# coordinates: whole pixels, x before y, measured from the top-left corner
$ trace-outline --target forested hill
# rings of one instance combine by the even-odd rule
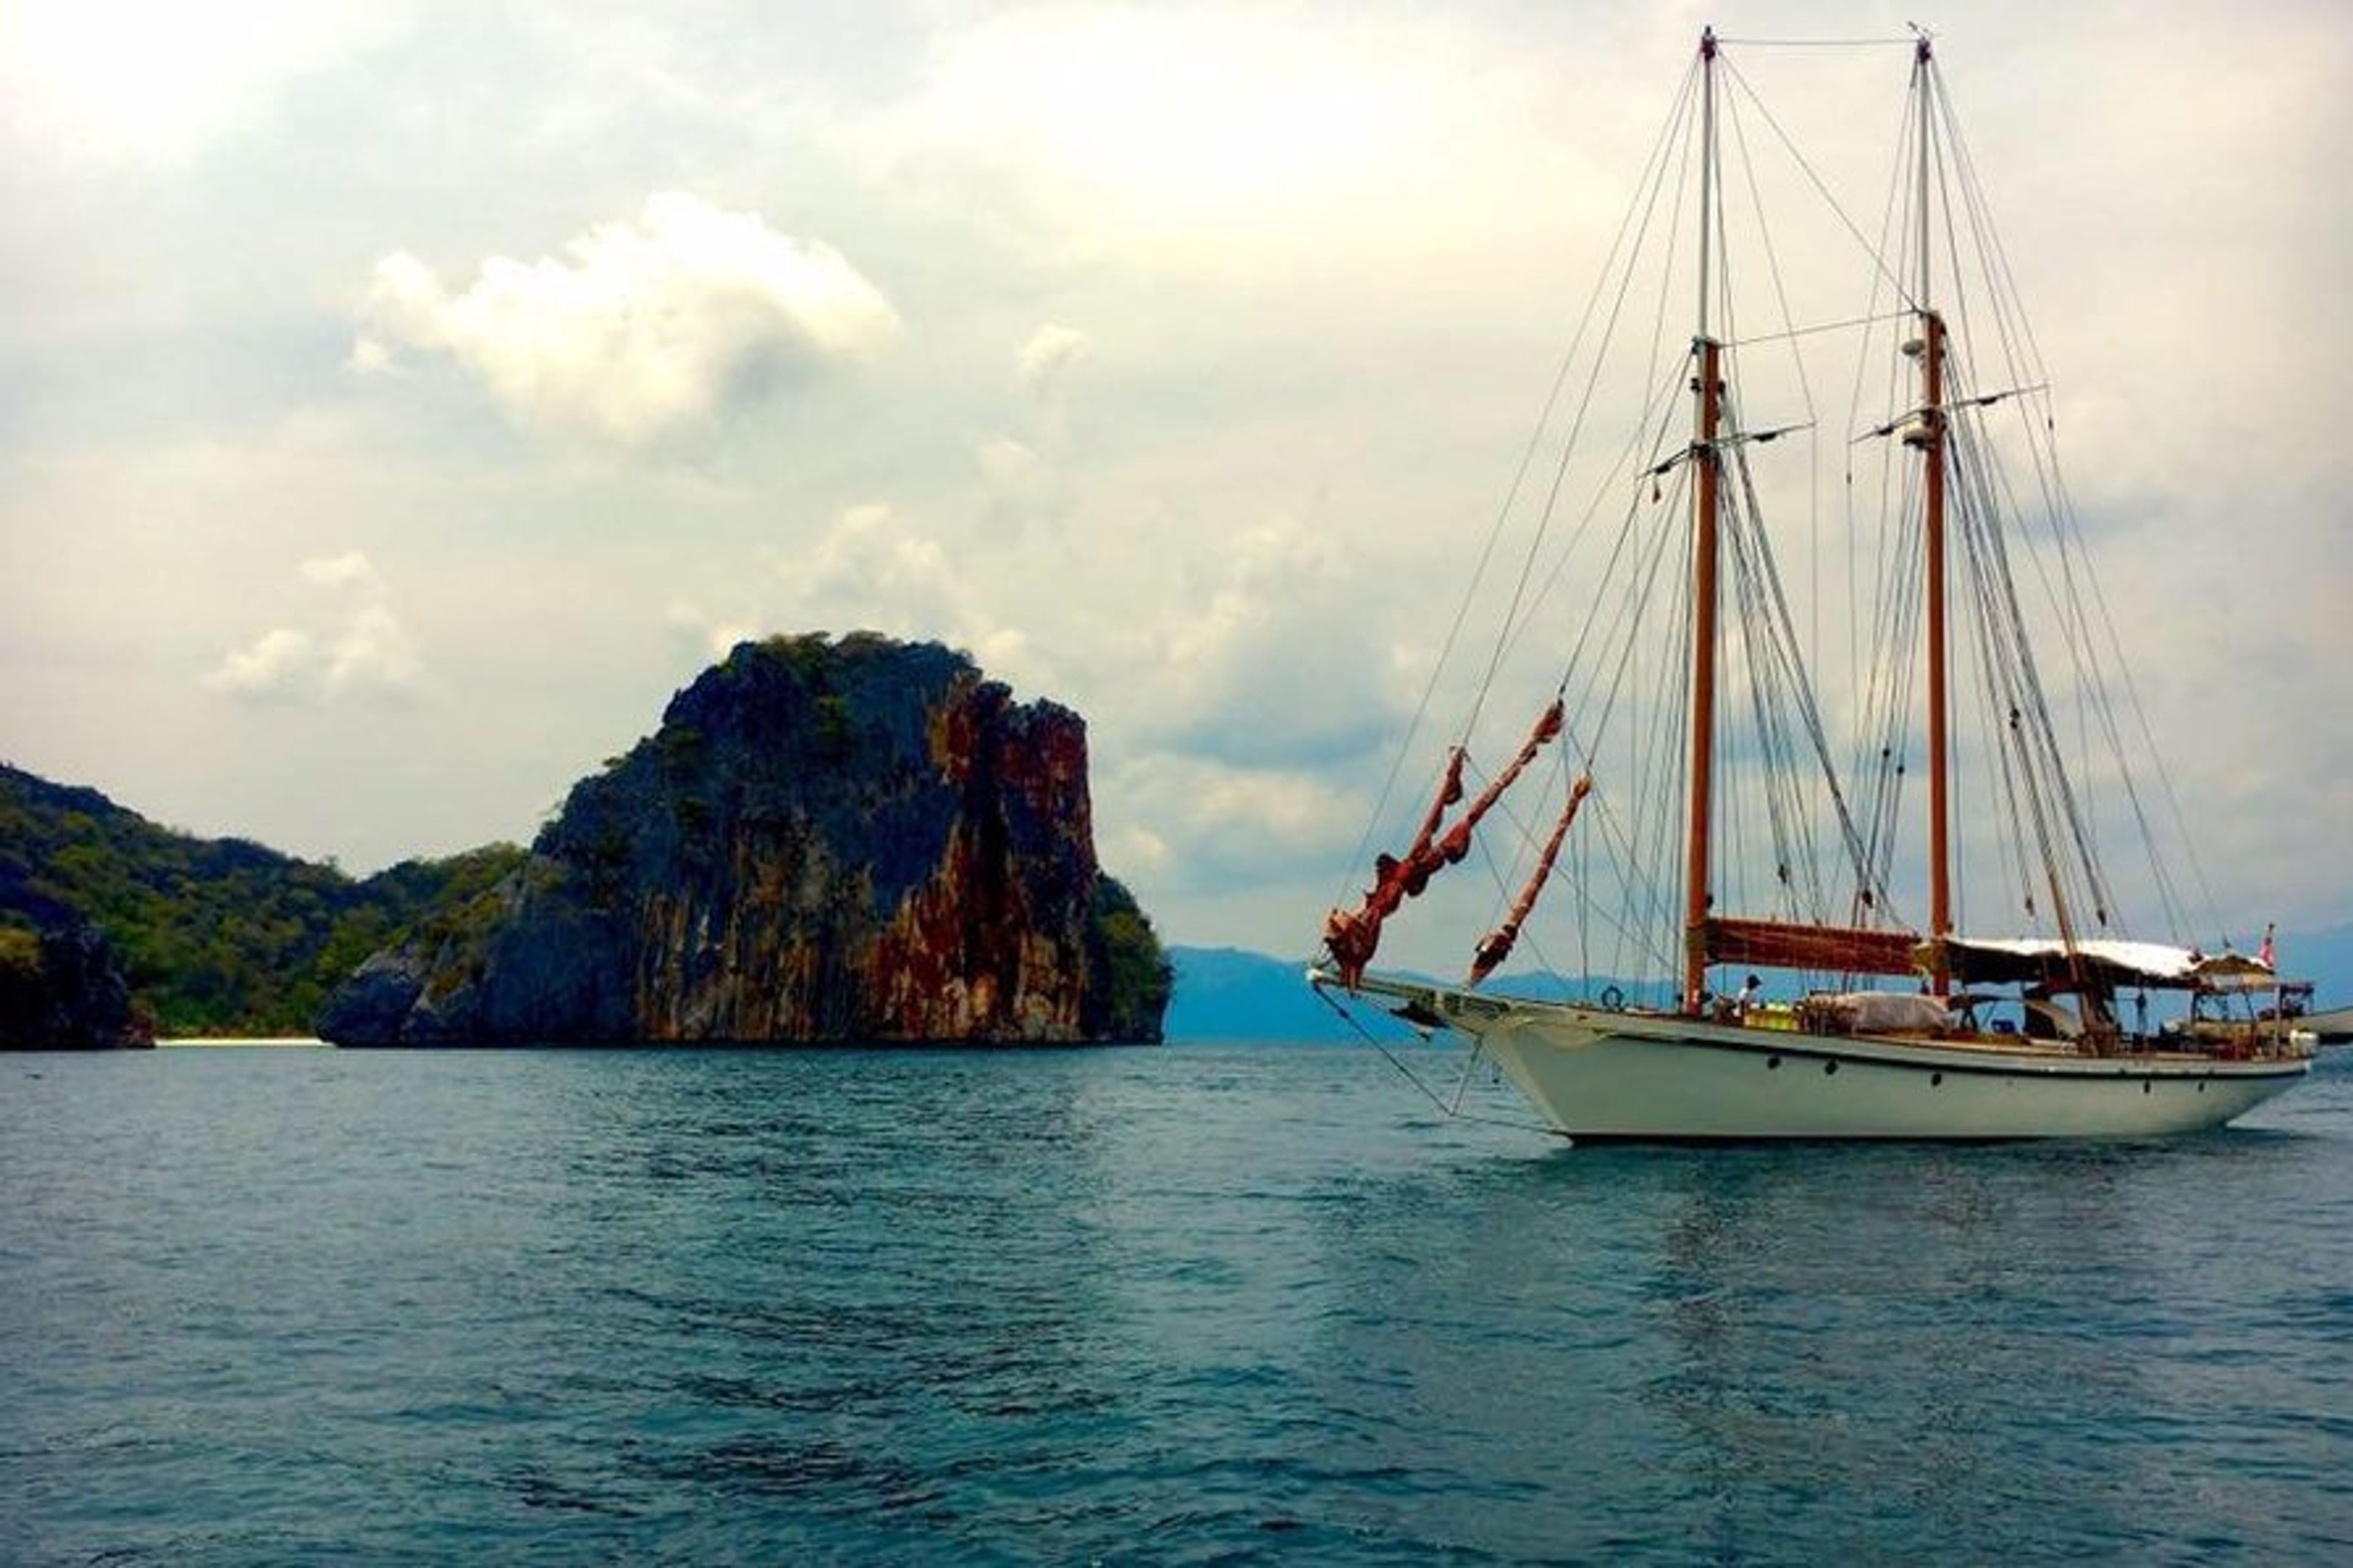
[[[161,827],[91,789],[58,784],[0,763],[0,930],[25,931],[95,925],[107,938],[130,985],[132,1002],[163,1035],[306,1034],[323,995],[365,957],[437,903],[486,889],[522,863],[522,849],[497,845],[444,860],[406,862],[363,880],[240,838],[203,839]]]

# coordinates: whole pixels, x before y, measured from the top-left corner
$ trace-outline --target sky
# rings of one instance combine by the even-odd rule
[[[1704,23],[1734,38],[1892,37],[1930,21],[2062,400],[2072,483],[2097,528],[2176,789],[2229,920],[2318,926],[2353,918],[2353,706],[2348,404],[2353,205],[2337,152],[2352,131],[2353,15],[2333,0],[1973,5],[1947,18],[1867,3],[870,4],[0,4],[0,757],[199,835],[246,837],[354,871],[533,834],[573,783],[654,728],[665,700],[742,636],[864,626],[966,647],[991,674],[1088,718],[1099,852],[1175,942],[1306,953],[1335,894],[1360,880],[1366,829],[1476,552]],[[1868,52],[1899,105],[1905,56]]]

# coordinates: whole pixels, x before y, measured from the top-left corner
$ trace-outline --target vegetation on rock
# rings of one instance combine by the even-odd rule
[[[1093,859],[1083,721],[1053,703],[1019,704],[957,652],[860,633],[747,643],[675,698],[659,731],[577,786],[530,851],[501,844],[439,861],[409,861],[361,881],[242,839],[205,840],[161,827],[99,795],[0,765],[0,1044],[100,1044],[170,1036],[323,1033],[355,1042],[769,1039],[1158,1040],[1171,973],[1146,916]]]
[[[835,641],[818,634],[744,644],[672,700],[657,731],[575,786],[522,867],[492,889],[442,904],[404,940],[373,956],[320,1015],[321,1034],[352,1044],[801,1040],[1062,1042],[1158,1039],[1170,974],[1147,918],[1094,860],[1083,721],[1052,702],[1018,703],[961,653],[857,632]]]
[[[363,880],[237,838],[206,840],[161,827],[93,790],[54,784],[0,764],[0,929],[19,976],[43,935],[93,926],[102,932],[128,985],[132,1005],[157,1033],[171,1036],[291,1034],[306,1031],[324,997],[368,954],[403,932],[419,915],[490,888],[522,860],[522,849],[498,845],[443,860],[406,862]]]
[[[1105,1004],[1114,1032],[1124,1037],[1159,1039],[1176,976],[1170,955],[1165,951],[1148,918],[1125,885],[1106,874],[1098,880],[1094,901],[1094,930],[1102,947],[1102,959],[1107,977]]]
[[[87,1049],[153,1044],[152,1024],[132,1006],[127,984],[102,933],[90,925],[56,926],[37,933],[13,926],[0,926],[0,1047],[27,1049]]]

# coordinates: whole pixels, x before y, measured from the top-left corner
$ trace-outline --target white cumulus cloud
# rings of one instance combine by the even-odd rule
[[[220,666],[204,679],[205,688],[217,694],[250,700],[282,700],[301,695],[308,687],[314,667],[313,644],[306,634],[291,628],[277,628],[265,632],[246,647],[227,653]]]
[[[1098,792],[1104,840],[1129,868],[1166,878],[1173,886],[1199,887],[1323,878],[1342,860],[1363,826],[1366,803],[1316,773],[1293,768],[1238,765],[1208,756],[1160,753],[1112,771]]]
[[[695,602],[673,600],[665,610],[664,622],[674,638],[695,658],[723,658],[739,643],[760,637],[759,627],[748,621],[714,616]]]
[[[512,416],[526,424],[638,447],[696,429],[771,388],[779,378],[869,356],[898,338],[902,321],[885,296],[831,247],[776,233],[755,214],[726,211],[688,194],[654,195],[635,220],[600,225],[571,241],[561,254],[529,262],[491,256],[467,288],[453,293],[431,267],[405,252],[386,256],[375,267],[364,326],[349,363],[363,371],[389,368],[392,344],[446,354],[483,383]]]
[[[1016,355],[1016,374],[1022,386],[1042,399],[1050,397],[1071,368],[1085,360],[1092,348],[1087,335],[1074,329],[1050,322],[1039,327]]]
[[[345,369],[353,374],[364,376],[386,374],[393,369],[393,354],[391,349],[377,338],[363,333],[354,339],[345,363]]]
[[[385,583],[364,553],[351,550],[337,555],[307,559],[297,564],[296,574],[309,586],[331,593],[357,593],[361,601],[343,616],[325,611],[312,616],[311,629],[287,626],[268,630],[244,647],[231,651],[201,682],[207,691],[242,702],[258,703],[356,699],[406,700],[424,694],[427,682],[425,664],[411,637],[385,599]]]
[[[355,550],[335,556],[305,560],[297,567],[298,573],[306,583],[323,587],[379,588],[382,581],[366,555]]]
[[[323,673],[324,689],[331,694],[370,694],[383,696],[410,696],[421,689],[423,663],[405,628],[386,606],[374,604],[363,606],[343,630],[330,650]]]
[[[1158,699],[1143,732],[1175,749],[1245,766],[1297,766],[1363,754],[1399,722],[1405,703],[1388,625],[1362,609],[1357,570],[1328,534],[1280,515],[1240,531],[1228,544],[1216,579],[1200,584],[1194,605],[1154,634],[1148,675]]]

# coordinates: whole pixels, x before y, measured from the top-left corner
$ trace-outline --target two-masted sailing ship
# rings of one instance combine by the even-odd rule
[[[2305,1077],[2310,1048],[2278,1022],[2272,954],[2240,955],[2187,910],[2196,862],[2165,842],[2181,822],[2153,741],[2052,443],[2054,399],[1926,33],[1905,39],[1913,62],[1876,240],[1850,216],[1709,30],[1677,98],[1546,419],[1567,433],[1556,467],[1523,470],[1526,547],[1490,542],[1481,562],[1515,563],[1490,650],[1441,662],[1432,700],[1460,695],[1471,716],[1441,751],[1426,805],[1408,800],[1368,890],[1331,910],[1312,983],[1336,1000],[1467,1033],[1556,1131],[1581,1139],[2121,1137],[2221,1125]],[[1375,970],[1385,924],[1422,905],[1485,929],[1458,984]],[[1485,986],[1508,955],[1542,947],[1531,921],[1539,900],[1569,907],[1569,951],[1537,952],[1541,973],[1585,977],[1546,997]],[[1514,721],[1492,774],[1476,759],[1513,672],[1535,665],[1553,681],[1549,701]],[[1831,217],[1829,244],[1782,244],[1757,215],[1776,181]],[[2167,931],[2204,931],[2220,951],[2126,935],[2126,900],[2149,904]],[[1794,500],[1818,564],[1799,572],[1766,511]],[[1833,273],[1859,284],[1860,306],[1819,305],[1803,283]],[[2100,845],[2132,838],[2150,861],[2137,879],[2116,872]],[[1633,329],[1672,316],[1675,297],[1695,310],[1656,348]],[[1467,881],[1493,889],[1489,915],[1442,893]]]

